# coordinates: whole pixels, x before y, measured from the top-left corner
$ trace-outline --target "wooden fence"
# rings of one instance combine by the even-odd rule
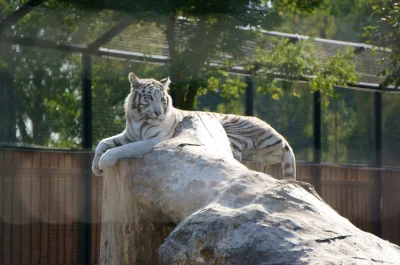
[[[39,151],[25,150],[0,150],[0,263],[5,265],[12,264],[83,264],[85,244],[83,231],[85,227],[84,212],[85,189],[84,178],[89,169],[88,165],[83,163],[89,154],[77,152]],[[375,219],[372,212],[374,196],[375,170],[367,168],[344,167],[331,165],[318,165],[321,175],[321,195],[323,199],[343,216],[364,231],[372,232]],[[381,211],[382,237],[396,244],[400,244],[400,171],[390,170],[381,170],[382,186]],[[91,252],[92,264],[98,264],[100,236],[102,193],[102,179],[92,175],[91,240]],[[297,168],[298,180],[311,182],[313,170],[318,166],[299,164]],[[273,166],[267,172],[275,176],[281,175],[281,168]],[[169,231],[167,227],[164,234],[159,237],[164,237]]]

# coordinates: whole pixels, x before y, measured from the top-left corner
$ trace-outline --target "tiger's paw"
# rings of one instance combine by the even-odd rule
[[[110,149],[111,150],[108,150],[101,156],[99,164],[99,168],[103,170],[107,167],[110,167],[115,165],[118,161],[119,160],[117,154]]]
[[[98,163],[97,165],[92,165],[92,169],[93,173],[97,176],[102,176],[103,174],[103,170],[99,168],[99,167]]]
[[[97,153],[96,152],[94,159],[92,163],[92,171],[96,176],[100,176],[103,175],[103,169],[102,171],[99,167],[99,163],[101,155],[100,155]]]

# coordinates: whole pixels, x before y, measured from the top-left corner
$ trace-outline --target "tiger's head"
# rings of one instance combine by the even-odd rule
[[[152,79],[142,79],[138,78],[135,74],[131,72],[128,77],[131,84],[131,93],[127,98],[125,104],[125,110],[127,114],[132,111],[137,115],[148,120],[159,121],[163,121],[170,107],[172,107],[172,100],[168,93],[170,81],[169,77],[159,81]]]

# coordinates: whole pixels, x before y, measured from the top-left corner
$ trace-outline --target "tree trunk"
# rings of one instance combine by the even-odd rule
[[[192,47],[186,51],[180,52],[177,48],[177,38],[175,29],[176,23],[175,13],[166,18],[166,28],[165,32],[170,54],[170,70],[173,87],[171,94],[173,101],[174,107],[186,110],[190,110],[193,109],[197,92],[199,88],[202,76],[201,72],[206,60],[208,53],[206,42],[207,35],[205,18],[199,19],[198,26],[193,29],[197,31],[196,36],[191,40],[192,44],[188,46]],[[188,77],[194,78],[194,80],[189,80]],[[184,89],[187,85],[188,90]]]

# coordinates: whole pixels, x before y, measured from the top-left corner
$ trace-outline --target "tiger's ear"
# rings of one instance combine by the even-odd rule
[[[141,84],[141,80],[132,72],[131,72],[128,77],[129,80],[131,84],[131,86],[134,90],[134,88],[139,88],[140,84]]]
[[[165,78],[159,81],[163,86],[164,90],[167,91],[169,90],[169,86],[171,82],[170,78],[168,77],[166,78]]]

